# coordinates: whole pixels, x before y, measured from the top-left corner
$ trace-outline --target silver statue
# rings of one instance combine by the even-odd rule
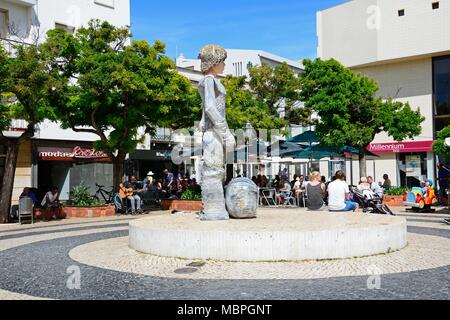
[[[203,156],[200,165],[200,183],[202,187],[203,210],[200,219],[204,221],[229,220],[229,215],[226,209],[223,185],[225,177],[225,156],[228,150],[233,150],[235,143],[235,139],[229,129],[226,119],[225,105],[226,101],[226,91],[224,87],[216,77],[223,73],[227,56],[225,49],[216,45],[209,45],[202,48],[199,57],[202,63],[202,71],[205,76],[203,80],[199,83],[199,90],[203,103],[203,114],[200,127],[203,133]]]
[[[256,218],[257,216],[259,193],[257,185],[251,180],[247,178],[236,178],[227,186],[226,195],[226,206],[230,216],[236,219],[243,219]]]

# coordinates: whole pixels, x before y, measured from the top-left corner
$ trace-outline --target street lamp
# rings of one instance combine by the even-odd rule
[[[249,168],[249,158],[250,160],[249,153],[249,149],[250,141],[252,141],[255,137],[254,132],[254,128],[250,122],[248,120],[245,127],[245,133],[246,153],[246,174],[248,178]]]

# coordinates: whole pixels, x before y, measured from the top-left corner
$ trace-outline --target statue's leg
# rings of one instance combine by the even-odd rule
[[[203,211],[201,215],[201,221],[229,220],[229,215],[225,207],[225,200],[223,187],[223,183],[225,175],[223,145],[221,139],[213,132],[205,132],[203,139],[202,179],[202,189]]]

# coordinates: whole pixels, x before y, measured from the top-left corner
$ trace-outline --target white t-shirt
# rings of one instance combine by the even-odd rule
[[[330,183],[328,187],[329,201],[329,210],[333,211],[337,211],[345,209],[346,205],[346,194],[350,192],[348,186],[346,182],[341,180],[334,180],[336,181]]]
[[[59,193],[54,194],[50,191],[49,191],[44,198],[41,204],[41,206],[45,206],[45,205],[47,202],[47,198],[48,198],[50,202],[54,202],[57,198]]]

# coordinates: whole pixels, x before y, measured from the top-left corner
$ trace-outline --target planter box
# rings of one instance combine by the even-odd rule
[[[62,209],[68,218],[95,218],[115,216],[116,212],[115,206],[108,206],[86,207],[73,207],[67,206]]]
[[[161,201],[161,205],[163,210],[176,210],[181,211],[198,212],[202,210],[203,208],[202,201],[186,200],[171,200],[165,199]]]
[[[66,218],[66,214],[63,209],[64,208],[47,209],[35,208],[33,211],[35,221],[36,220],[43,220],[47,221],[52,220],[55,216],[56,218],[57,219],[64,219]]]
[[[392,207],[402,207],[403,205],[403,196],[393,196],[385,195],[383,200],[385,205]]]

